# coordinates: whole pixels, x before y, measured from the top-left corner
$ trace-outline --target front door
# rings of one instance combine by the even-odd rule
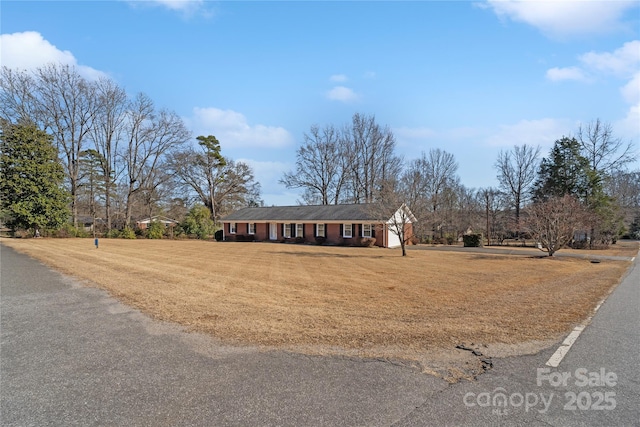
[[[270,223],[269,226],[269,236],[270,240],[277,240],[277,224],[275,223]]]

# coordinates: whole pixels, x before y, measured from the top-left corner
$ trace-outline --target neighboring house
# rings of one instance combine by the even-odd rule
[[[82,215],[77,218],[78,223],[78,227],[82,229],[87,232],[93,232],[95,227],[100,231],[100,227],[104,225],[104,220],[100,218],[95,218],[95,219],[91,216],[84,216]]]
[[[158,215],[138,221],[136,221],[136,227],[142,230],[147,229],[151,222],[158,222],[162,224],[166,227],[174,227],[178,225],[178,221],[162,216]]]
[[[390,219],[380,220],[375,214],[376,209],[369,204],[350,204],[346,205],[286,206],[272,207],[253,207],[241,209],[223,218],[223,226],[224,240],[284,241],[288,239],[312,243],[323,241],[329,244],[357,244],[360,238],[376,238],[375,246],[392,248],[400,246],[400,239],[393,229],[400,221],[394,221],[394,218],[404,217],[406,241],[413,235],[413,224],[416,220],[407,207],[403,204]]]

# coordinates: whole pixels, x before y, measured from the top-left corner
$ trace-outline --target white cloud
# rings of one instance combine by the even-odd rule
[[[330,81],[335,82],[345,82],[349,79],[348,78],[346,75],[342,74],[335,74],[330,77]]]
[[[366,73],[365,71],[364,77],[367,79],[375,79],[377,75],[374,71],[367,71]]]
[[[203,0],[126,0],[131,6],[156,6],[163,7],[172,11],[180,12],[184,14],[189,15],[204,9],[205,1]]]
[[[517,123],[509,125],[501,125],[497,131],[491,133],[487,138],[486,142],[489,146],[500,147],[510,147],[525,144],[535,146],[539,145],[545,147],[550,147],[555,141],[563,136],[570,136],[572,132],[576,127],[576,123],[569,120],[559,119],[545,118],[537,120],[522,120]]]
[[[640,103],[640,72],[636,72],[634,76],[626,85],[621,88],[621,92],[624,98],[628,103],[632,104],[636,104]]]
[[[547,79],[554,81],[572,80],[579,81],[588,81],[589,79],[585,74],[584,70],[578,67],[574,66],[573,67],[559,68],[555,67],[548,70],[546,74]]]
[[[597,33],[605,33],[622,29],[626,26],[622,21],[623,14],[628,10],[637,6],[637,1],[584,1],[566,0],[544,1],[518,0],[487,0],[486,7],[492,8],[498,17],[528,24],[537,28],[549,37],[563,37],[577,35]]]
[[[161,5],[171,10],[186,11],[194,9],[199,7],[203,4],[203,0],[153,0],[151,1]]]
[[[351,102],[356,100],[360,97],[351,89],[343,86],[336,86],[327,92],[327,98],[343,102]]]
[[[625,140],[640,141],[640,101],[630,107],[626,117],[614,123],[614,127],[617,136],[619,136]]]
[[[193,117],[185,119],[196,135],[214,135],[220,140],[223,147],[227,146],[235,148],[242,147],[277,148],[288,146],[293,142],[293,138],[287,130],[281,127],[261,125],[250,125],[243,114],[230,110],[225,110],[214,108],[203,108],[195,107],[193,111]]]
[[[640,64],[640,40],[635,40],[626,43],[621,47],[612,52],[604,52],[600,53],[594,52],[590,52],[582,55],[578,58],[586,68],[613,75],[624,78],[626,78],[636,73]]]
[[[40,33],[33,31],[14,33],[0,35],[0,56],[2,59],[2,65],[9,68],[25,70],[32,70],[50,63],[57,63],[76,67],[79,73],[87,79],[94,80],[106,74],[87,66],[79,65],[73,54],[67,50],[61,50],[43,38]]]
[[[618,126],[625,129],[623,132],[636,138],[640,132],[640,117],[638,110],[638,103],[640,103],[640,50],[640,40],[634,40],[611,52],[589,52],[582,55],[578,58],[583,67],[553,68],[547,71],[547,78],[553,81],[568,80],[591,80],[589,76],[612,77],[628,80],[620,89],[621,95],[625,101],[631,105],[626,117],[618,121]]]

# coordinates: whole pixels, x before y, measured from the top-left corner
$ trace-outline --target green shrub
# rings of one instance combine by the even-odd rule
[[[85,238],[90,236],[90,234],[82,228],[78,228],[74,227],[71,223],[65,223],[63,226],[56,230],[47,230],[45,234],[51,237],[62,238],[69,238],[74,237]]]
[[[161,223],[156,221],[152,221],[149,225],[147,229],[147,238],[152,239],[162,239],[165,231],[165,226]]]
[[[109,238],[119,238],[121,237],[121,233],[120,230],[116,229],[112,229],[106,232],[104,236],[104,237]]]
[[[223,234],[224,236],[223,230],[217,230],[214,234],[214,236],[215,240],[219,242],[223,240]]]
[[[466,247],[483,247],[483,235],[480,233],[476,234],[467,234],[463,235],[463,246]]]
[[[206,240],[213,234],[215,233],[215,225],[210,216],[209,210],[204,205],[197,205],[191,208],[191,209],[181,224],[182,229],[184,230],[186,234],[196,236],[200,239]]]
[[[446,242],[447,245],[452,245],[455,241],[456,239],[454,235],[452,234],[446,234],[444,238]]]
[[[319,237],[315,237],[315,241],[317,245],[322,245],[326,243],[326,237],[325,237],[317,236]]]
[[[125,227],[120,234],[120,237],[124,239],[136,239],[136,235],[134,230],[128,227]]]

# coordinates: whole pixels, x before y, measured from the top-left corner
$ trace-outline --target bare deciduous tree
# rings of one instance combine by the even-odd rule
[[[596,172],[605,176],[611,175],[615,170],[619,170],[629,163],[638,159],[632,142],[624,143],[621,139],[614,136],[611,124],[602,122],[599,118],[586,124],[581,124],[578,130],[577,139],[580,144],[581,154],[588,160],[591,167]]]
[[[454,202],[454,189],[459,183],[459,179],[456,173],[458,168],[458,165],[453,154],[447,152],[439,149],[430,149],[428,155],[423,153],[421,162],[424,170],[426,181],[426,192],[425,196],[429,206],[432,226],[432,230],[435,236],[437,231],[443,232],[443,228],[446,222],[445,219],[446,213],[442,211],[442,207],[449,202],[450,207]]]
[[[339,131],[331,125],[320,128],[316,124],[310,128],[309,134],[304,133],[304,144],[297,149],[296,170],[291,172],[285,173],[280,182],[288,188],[299,188],[306,189],[302,199],[308,204],[338,204],[341,200],[342,193],[348,172],[346,156]]]
[[[186,190],[195,193],[196,197],[206,206],[210,213],[211,219],[217,224],[221,216],[241,207],[245,207],[252,204],[261,204],[259,184],[255,182],[252,169],[246,163],[238,162],[224,158],[220,152],[220,142],[212,135],[206,137],[198,136],[199,143],[197,149],[190,148],[176,152],[171,156],[168,164],[172,172],[179,180]]]
[[[46,128],[45,118],[43,114],[37,97],[36,82],[32,74],[25,71],[11,69],[5,66],[3,66],[0,72],[0,118],[10,123],[32,123],[42,130]]]
[[[534,203],[527,208],[527,214],[524,220],[525,227],[539,244],[539,249],[547,252],[550,257],[567,244],[572,241],[576,232],[588,223],[588,215],[580,201],[571,195],[566,195],[561,197],[553,196],[544,201]]]
[[[78,225],[78,184],[81,166],[80,156],[85,147],[87,137],[93,125],[93,121],[96,113],[95,88],[80,75],[76,68],[66,65],[51,64],[35,70],[36,87],[38,92],[41,109],[47,117],[47,124],[50,129],[61,155],[69,184],[69,188],[71,196],[71,208],[74,227]]]
[[[119,145],[123,136],[124,127],[126,116],[126,110],[128,102],[126,92],[110,79],[102,78],[95,84],[96,90],[97,112],[91,131],[91,135],[97,152],[101,155],[101,167],[104,185],[105,217],[107,230],[112,228],[111,198],[118,172],[117,164],[119,159],[118,155]]]
[[[126,146],[123,154],[127,183],[126,210],[125,221],[127,225],[131,223],[134,195],[148,187],[156,169],[161,165],[166,155],[173,150],[178,149],[189,139],[190,135],[182,120],[174,113],[163,110],[157,113],[150,98],[143,94],[139,94],[135,99],[128,110],[125,128],[126,136]]]
[[[478,190],[477,195],[484,209],[485,217],[485,230],[487,242],[487,245],[491,245],[492,241],[492,236],[496,235],[498,230],[498,219],[502,209],[502,194],[497,188],[489,187]]]
[[[414,232],[417,238],[421,241],[427,241],[432,231],[427,220],[429,209],[428,201],[426,197],[427,191],[427,179],[422,158],[411,160],[407,165],[400,178],[399,185],[404,201],[416,217],[420,219],[418,223],[414,225]]]
[[[416,218],[408,207],[403,201],[404,197],[403,193],[387,187],[375,194],[376,202],[368,205],[369,212],[379,223],[384,224],[388,227],[388,231],[398,237],[403,257],[407,255],[406,248],[414,234],[408,232],[410,225],[417,222]],[[380,227],[377,231],[382,232],[386,231]]]
[[[501,188],[509,197],[515,212],[515,225],[518,232],[520,227],[520,214],[522,207],[530,198],[530,191],[536,179],[536,175],[539,162],[540,151],[540,147],[533,147],[525,144],[521,146],[514,146],[513,151],[501,151],[495,166],[498,172],[497,177]]]
[[[389,128],[378,125],[373,115],[367,116],[356,113],[352,118],[352,123],[344,128],[343,137],[343,153],[349,155],[351,200],[354,203],[372,203],[376,193],[382,191],[384,186],[399,176],[402,168],[402,160],[395,153],[395,137]]]

